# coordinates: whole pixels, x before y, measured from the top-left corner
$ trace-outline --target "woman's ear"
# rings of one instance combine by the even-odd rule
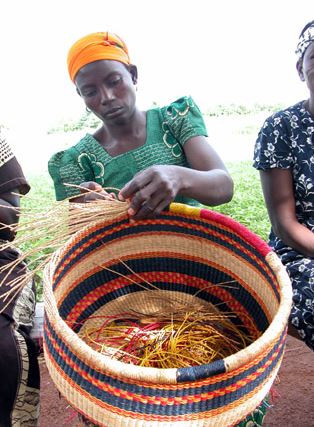
[[[301,80],[301,81],[305,81],[305,79],[303,71],[303,67],[302,65],[303,61],[300,59],[296,64],[296,66],[299,76]]]
[[[129,71],[131,75],[132,79],[132,80],[135,86],[137,84],[138,76],[137,67],[134,65],[130,64],[129,67]]]

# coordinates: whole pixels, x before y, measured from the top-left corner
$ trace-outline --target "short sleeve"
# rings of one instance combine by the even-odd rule
[[[279,112],[266,119],[263,126],[260,130],[255,144],[254,153],[254,161],[253,165],[256,169],[263,170],[274,168],[288,169],[292,167],[293,163],[293,159],[291,143],[290,133],[286,118]]]
[[[25,177],[21,167],[19,163],[13,153],[2,132],[1,131],[0,138],[0,192],[1,194],[16,190],[19,190],[20,193],[24,195],[30,191],[30,187]]]
[[[163,127],[165,131],[169,130],[173,136],[180,144],[182,146],[191,138],[197,136],[208,136],[205,123],[201,111],[191,97],[182,97],[177,100],[166,107],[162,107],[161,111],[163,118]]]
[[[79,158],[79,154],[73,146],[67,150],[56,153],[52,156],[48,162],[48,170],[54,184],[56,199],[58,201],[80,194],[80,189],[69,186],[64,185],[69,184],[79,185],[84,182],[93,180],[93,176],[88,172],[88,169],[83,169],[80,165],[78,158]]]

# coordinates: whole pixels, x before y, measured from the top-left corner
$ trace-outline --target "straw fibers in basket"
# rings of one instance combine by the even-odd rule
[[[234,426],[255,409],[268,394],[282,361],[285,343],[288,317],[290,312],[292,295],[290,280],[279,259],[261,239],[240,224],[225,216],[206,209],[193,208],[179,204],[171,204],[169,212],[163,212],[158,218],[130,223],[125,214],[112,221],[99,221],[78,232],[56,253],[46,268],[44,290],[45,305],[44,352],[49,373],[60,392],[75,409],[97,425],[109,427],[181,427]],[[176,297],[185,302],[201,301],[222,311],[237,312],[238,321],[254,338],[253,343],[228,357],[205,365],[166,369],[142,367],[124,363],[94,350],[78,337],[78,328],[67,326],[74,323],[81,324],[89,317],[98,313],[116,314],[124,311],[131,305],[149,309],[150,301],[146,298],[147,292],[139,285],[140,277],[157,286],[169,299]],[[103,268],[104,265],[131,278],[134,282]],[[218,285],[233,280],[232,288]],[[123,260],[136,274],[127,269],[119,260]]]

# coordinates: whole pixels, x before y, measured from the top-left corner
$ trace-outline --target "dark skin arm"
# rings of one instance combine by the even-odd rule
[[[295,209],[295,199],[293,189],[293,182],[291,170],[277,169],[271,169],[266,171],[260,171],[261,182],[264,196],[270,220],[274,233],[287,245],[301,253],[307,257],[314,257],[314,233],[297,221]]]
[[[4,193],[0,194],[0,223],[7,225],[12,225],[17,223],[19,218],[18,215],[18,210],[12,209],[13,208],[19,208],[20,204],[20,199],[18,195],[19,191],[16,189],[9,193]],[[0,230],[0,238],[6,240],[10,241],[14,239],[14,234],[9,228],[5,228],[2,230]]]
[[[260,171],[261,182],[264,196],[269,216],[274,233],[287,245],[301,253],[307,257],[314,257],[314,234],[307,228],[298,222],[295,211],[295,199],[293,189],[293,182],[291,170],[281,169],[271,169],[266,171]],[[288,334],[300,340],[302,340],[297,331],[292,324],[288,324]]]
[[[184,146],[184,151],[189,164],[190,168],[172,165],[157,165],[150,167],[136,175],[120,192],[119,198],[132,201],[128,213],[136,219],[140,219],[154,215],[159,213],[171,203],[178,194],[190,197],[206,205],[214,206],[229,202],[233,195],[233,182],[222,161],[214,150],[209,144],[206,137],[201,136],[191,138]]]

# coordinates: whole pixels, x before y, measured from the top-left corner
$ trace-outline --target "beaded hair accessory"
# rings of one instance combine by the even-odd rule
[[[5,137],[3,134],[3,129],[4,128],[0,127],[0,167],[2,166],[14,157],[14,155],[10,147],[6,141]]]
[[[313,42],[314,42],[314,21],[313,21],[307,25],[300,35],[296,50],[295,52],[298,58],[298,60],[302,60],[304,54],[309,45]]]

